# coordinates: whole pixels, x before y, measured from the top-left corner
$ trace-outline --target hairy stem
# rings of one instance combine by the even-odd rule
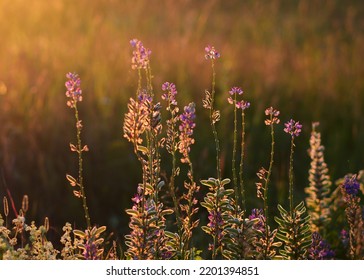
[[[211,97],[210,116],[210,121],[212,128],[215,143],[216,151],[216,165],[217,179],[220,180],[221,178],[220,156],[220,149],[218,136],[216,128],[215,121],[213,117],[214,111],[215,88],[216,80],[216,75],[214,63],[214,60],[211,60],[212,70],[212,86]]]
[[[74,105],[76,122],[77,134],[77,144],[78,160],[79,168],[78,177],[78,181],[81,193],[82,201],[87,227],[89,229],[91,228],[91,224],[89,212],[87,204],[85,190],[83,180],[83,158],[82,156],[83,150],[81,138],[81,129],[77,105],[76,101]]]
[[[243,178],[243,168],[244,164],[245,146],[245,114],[243,109],[242,111],[242,134],[241,139],[241,154],[239,170],[240,189],[241,193],[241,208],[245,213],[246,207],[245,194],[245,190]]]
[[[289,198],[290,210],[290,214],[293,218],[293,210],[294,212],[293,205],[293,163],[294,145],[294,138],[292,135],[291,142],[290,158],[289,171]]]
[[[238,212],[239,199],[238,184],[237,180],[236,161],[236,156],[237,136],[237,116],[236,99],[237,95],[235,92],[234,97],[234,125],[233,144],[232,164],[232,167],[233,179],[235,198],[235,206],[236,215]]]

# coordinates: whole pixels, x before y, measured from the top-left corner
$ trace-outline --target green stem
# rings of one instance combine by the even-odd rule
[[[233,182],[234,186],[235,200],[236,205],[235,209],[236,213],[235,212],[236,216],[238,212],[239,199],[238,186],[237,178],[236,163],[236,156],[237,136],[237,117],[236,98],[237,94],[235,92],[234,99],[234,104],[233,102],[234,108],[234,126],[233,145],[232,164]]]
[[[76,101],[74,105],[76,122],[77,136],[77,142],[78,162],[79,164],[78,181],[81,193],[82,201],[87,227],[89,229],[91,228],[91,224],[89,212],[87,204],[85,190],[83,180],[83,160],[82,155],[83,149],[81,139],[81,128],[79,125],[80,121],[77,106],[77,105]]]
[[[210,116],[210,121],[212,128],[215,143],[216,151],[216,165],[217,179],[220,180],[221,178],[220,155],[219,157],[220,150],[219,141],[217,132],[214,119],[213,120],[214,108],[215,90],[216,78],[216,74],[214,65],[214,61],[212,58],[211,62],[212,68],[212,88],[211,97]]]
[[[268,208],[268,187],[272,171],[272,168],[274,160],[274,147],[275,143],[274,134],[274,128],[273,117],[271,113],[270,119],[271,135],[271,145],[270,162],[267,177],[265,182],[264,193],[264,213],[266,220],[265,226],[266,234],[268,234],[269,217]]]
[[[186,233],[184,241],[181,237],[181,241],[185,244],[182,248],[182,259],[185,259],[185,255],[188,250],[190,249],[191,239],[192,233],[187,232],[192,230],[192,218],[193,204],[193,200],[194,192],[196,191],[194,179],[193,174],[193,166],[188,154],[188,157],[187,159],[189,164],[189,173],[188,175],[191,185],[188,191],[187,198],[188,196],[188,206],[186,216],[187,214],[188,219],[188,223],[184,232]]]
[[[244,157],[245,153],[245,114],[243,109],[242,112],[242,130],[241,149],[241,156],[240,161],[239,174],[241,197],[241,207],[242,211],[246,211],[245,192],[245,190],[243,178]]]
[[[291,217],[293,217],[293,180],[293,163],[294,145],[294,136],[292,136],[291,141],[290,161],[289,172],[289,195],[290,213]]]

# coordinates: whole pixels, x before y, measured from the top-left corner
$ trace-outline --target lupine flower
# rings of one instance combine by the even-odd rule
[[[177,105],[177,102],[175,98],[177,94],[177,92],[176,87],[174,83],[165,82],[162,86],[162,90],[166,93],[163,93],[161,97],[162,97],[163,100],[166,100],[170,102],[170,104]]]
[[[230,95],[227,99],[230,104],[235,104],[236,108],[244,110],[250,107],[250,103],[246,101],[242,100],[240,101],[236,101],[235,98],[236,95],[241,95],[243,94],[243,90],[239,87],[233,87],[229,92]],[[234,96],[234,98],[232,97],[230,96]]]
[[[178,147],[180,153],[185,157],[181,159],[181,162],[188,162],[188,155],[190,151],[190,145],[194,143],[194,139],[190,137],[193,135],[193,131],[196,125],[194,121],[195,117],[196,117],[195,112],[195,105],[193,102],[186,106],[184,108],[184,112],[180,115],[180,119],[181,123],[179,127],[180,133],[180,141]]]
[[[270,107],[265,110],[265,114],[266,116],[270,116],[270,119],[266,119],[265,122],[266,125],[270,125],[276,123],[274,124],[279,124],[280,120],[278,117],[280,113],[281,112],[277,110],[272,107]]]
[[[213,59],[213,60],[218,58],[220,57],[220,53],[216,51],[214,47],[209,45],[206,47],[205,48],[205,53],[206,51],[205,58],[208,59]]]
[[[151,54],[151,51],[143,46],[143,43],[137,39],[134,39],[130,41],[131,46],[136,49],[133,51],[132,64],[132,69],[146,69],[149,63],[149,58]]]
[[[229,90],[229,94],[233,96],[233,95],[238,94],[236,95],[241,95],[243,94],[243,90],[239,87],[232,87],[230,91]]]
[[[210,228],[213,229],[213,233],[212,234],[217,237],[217,240],[221,240],[221,239],[223,236],[223,231],[222,226],[223,228],[224,222],[221,213],[218,211],[212,210],[214,211],[209,211],[209,213],[208,217],[209,223],[206,225]],[[213,244],[210,243],[208,249],[208,250],[212,250],[211,251],[215,249]]]
[[[300,123],[295,121],[291,119],[291,120],[285,123],[285,126],[284,131],[292,136],[292,137],[299,136],[300,132],[301,132],[302,126]]]
[[[241,101],[237,101],[236,103],[236,107],[239,109],[245,110],[246,109],[250,107],[250,103],[246,101],[242,100]]]
[[[308,258],[312,260],[328,260],[333,259],[334,255],[335,257],[335,252],[331,249],[329,244],[324,240],[322,238],[318,232],[314,232],[312,235],[312,242],[311,246],[308,251],[309,255]]]
[[[252,210],[251,215],[248,216],[249,220],[257,219],[258,217],[259,221],[254,225],[254,229],[255,229],[259,231],[264,232],[265,230],[265,218],[263,212],[263,211],[264,210],[255,208],[253,209]]]
[[[356,175],[355,175],[351,177],[347,176],[345,177],[345,181],[343,185],[344,190],[347,195],[355,196],[357,195],[360,188],[360,185],[356,178]]]
[[[75,106],[76,102],[81,102],[82,100],[82,91],[80,85],[81,85],[81,81],[78,75],[79,74],[69,72],[69,73],[65,74],[68,80],[65,84],[67,91],[66,90],[66,95],[69,99],[67,102],[67,107],[68,105],[71,109]]]

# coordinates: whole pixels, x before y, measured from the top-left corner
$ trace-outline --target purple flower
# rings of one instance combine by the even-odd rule
[[[243,90],[239,87],[232,87],[230,91],[229,92],[230,95],[236,95],[234,94],[241,95],[243,94]]]
[[[177,102],[175,98],[177,94],[177,92],[176,87],[174,83],[165,82],[162,86],[162,89],[165,93],[162,94],[162,99],[165,100],[169,101],[171,105],[177,105]]]
[[[292,137],[299,136],[300,132],[301,132],[302,126],[300,123],[295,121],[291,119],[291,120],[285,123],[285,126],[284,131],[292,136]]]
[[[259,221],[254,225],[254,229],[255,229],[259,231],[264,232],[265,230],[265,218],[263,212],[263,211],[264,210],[255,208],[253,209],[252,210],[251,215],[248,216],[249,220],[257,219],[258,217]]]
[[[81,81],[78,75],[78,74],[70,72],[66,74],[67,79],[68,79],[65,84],[66,90],[67,88],[66,95],[69,99],[67,102],[67,105],[72,108],[75,106],[76,102],[81,102],[82,100],[82,91],[80,85],[81,87]]]
[[[130,41],[131,46],[134,48],[132,60],[132,69],[146,69],[149,63],[149,58],[151,54],[151,51],[143,46],[143,43],[137,39],[134,39]]]
[[[180,115],[180,119],[181,123],[179,127],[180,135],[179,134],[180,140],[178,146],[179,152],[184,156],[182,157],[181,162],[187,163],[190,161],[188,160],[189,156],[188,155],[190,151],[190,145],[194,144],[194,140],[191,136],[193,135],[193,131],[196,125],[194,121],[195,117],[196,117],[195,112],[195,103],[192,102],[187,106],[184,107],[184,112]]]
[[[243,90],[239,87],[232,87],[230,91],[229,92],[230,96],[227,99],[230,104],[235,104],[236,108],[244,110],[250,107],[250,103],[243,100],[239,101],[236,101],[236,95],[241,95],[243,94]],[[230,97],[233,96],[234,96],[234,98]]]
[[[265,110],[265,114],[266,116],[270,116],[270,118],[265,120],[265,124],[268,125],[274,124],[279,124],[280,120],[278,117],[280,113],[281,112],[277,110],[272,107],[270,107]]]
[[[205,53],[206,51],[205,57],[206,59],[210,59],[212,60],[216,59],[220,57],[220,53],[217,52],[213,46],[207,45],[209,46],[205,47]]]
[[[312,235],[312,242],[311,246],[308,251],[309,255],[308,258],[312,260],[329,260],[334,258],[335,254],[335,252],[331,249],[329,244],[324,240],[322,238],[318,232],[314,232]]]
[[[245,110],[246,109],[250,107],[250,103],[246,101],[242,100],[241,101],[237,101],[236,103],[236,107],[239,109]]]
[[[357,195],[360,188],[360,185],[356,178],[356,175],[354,175],[350,177],[348,176],[346,176],[345,179],[343,186],[344,189],[346,194],[348,195],[355,196]]]
[[[86,260],[97,260],[99,259],[98,252],[98,247],[95,243],[93,239],[92,238],[88,240],[87,241],[85,245],[84,252],[83,254]]]

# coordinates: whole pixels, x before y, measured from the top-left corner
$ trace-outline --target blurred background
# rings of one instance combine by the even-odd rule
[[[21,207],[22,196],[27,193],[30,201],[27,219],[42,223],[45,216],[49,216],[53,237],[58,241],[64,224],[67,220],[80,229],[85,227],[81,201],[75,198],[64,174],[77,175],[77,160],[75,154],[69,151],[69,143],[76,140],[73,111],[66,106],[65,87],[65,74],[70,71],[79,73],[82,80],[84,101],[78,105],[84,126],[83,141],[91,150],[85,156],[85,184],[92,223],[105,225],[119,237],[128,232],[128,219],[124,210],[131,205],[131,199],[141,178],[141,172],[131,146],[122,136],[122,124],[129,97],[134,96],[137,84],[137,73],[131,70],[131,39],[138,38],[152,51],[151,65],[154,76],[153,83],[156,95],[160,100],[161,84],[166,81],[174,82],[179,92],[178,100],[181,107],[193,100],[197,105],[196,144],[191,148],[196,180],[215,176],[214,144],[207,113],[202,107],[203,92],[211,87],[211,64],[204,59],[204,47],[211,43],[222,55],[216,63],[217,79],[216,108],[221,109],[222,119],[217,128],[220,136],[225,177],[231,177],[232,108],[226,101],[228,90],[233,86],[243,87],[245,99],[251,102],[251,107],[246,112],[246,139],[245,178],[248,195],[247,208],[262,207],[256,196],[256,173],[260,167],[269,165],[270,140],[269,128],[264,125],[264,109],[272,105],[281,111],[281,124],[276,127],[276,155],[271,187],[271,212],[277,203],[286,204],[288,195],[288,170],[290,137],[283,132],[283,123],[291,118],[303,123],[303,134],[296,140],[295,161],[295,186],[297,202],[305,197],[303,189],[308,185],[309,158],[307,153],[312,122],[319,121],[331,178],[335,180],[350,172],[354,173],[364,167],[364,65],[363,61],[364,39],[364,1],[275,0],[269,1],[216,0],[206,1],[188,0],[168,1],[126,0],[80,1],[64,0],[41,1],[0,0],[0,155],[1,171],[0,194],[1,198],[10,192],[17,209]],[[166,155],[162,164],[166,172],[170,172],[170,158]]]

